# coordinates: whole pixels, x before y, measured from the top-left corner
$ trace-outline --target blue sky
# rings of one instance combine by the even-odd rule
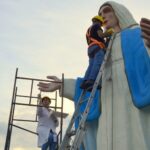
[[[86,51],[87,47],[85,37],[86,30],[91,23],[91,17],[97,14],[100,5],[106,1],[102,0],[62,0],[64,1],[56,0],[0,0],[0,21],[1,19],[0,28],[0,61],[1,59],[0,68],[1,68],[0,73],[1,80],[0,89],[1,100],[0,111],[1,109],[0,118],[0,149],[3,149],[4,145],[11,100],[15,71],[18,66],[19,70],[19,76],[37,78],[44,79],[48,75],[57,75],[59,78],[63,72],[67,78],[75,78],[78,76],[83,76],[88,62]],[[36,136],[29,135],[18,129],[14,129],[12,144],[12,150],[22,150],[26,149],[31,150],[36,149]],[[116,0],[116,2],[120,2],[130,9],[138,23],[142,16],[150,18],[150,12],[149,8],[150,4],[148,0],[138,2],[135,0]],[[72,113],[73,109],[73,103],[66,100],[65,107],[66,112]],[[29,115],[24,110],[23,115]],[[72,109],[68,109],[68,104]],[[28,138],[24,138],[25,134]]]

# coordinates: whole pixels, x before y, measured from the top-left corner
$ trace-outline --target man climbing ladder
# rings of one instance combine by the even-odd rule
[[[75,111],[72,117],[69,125],[66,131],[66,133],[62,142],[60,146],[59,150],[79,150],[80,148],[80,146],[83,141],[84,135],[86,131],[85,123],[89,112],[90,110],[91,105],[96,92],[98,86],[102,75],[103,69],[108,57],[109,57],[110,53],[110,49],[112,45],[112,42],[111,42],[115,35],[113,35],[110,41],[110,43],[106,51],[106,52],[103,63],[102,64],[97,77],[92,90],[90,95],[88,99],[87,99],[87,104],[83,113],[80,120],[78,128],[74,131],[73,124],[74,126],[75,121],[79,114],[80,107],[82,104],[82,103],[86,101],[86,99],[84,99],[84,96],[87,91],[85,90],[83,90],[78,101]],[[71,139],[73,135],[74,137],[75,138]]]

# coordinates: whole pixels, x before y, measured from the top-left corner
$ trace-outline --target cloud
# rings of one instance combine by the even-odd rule
[[[6,133],[6,129],[7,123],[2,121],[0,121],[0,129],[1,133],[0,131],[0,136],[4,137]]]
[[[1,149],[5,148],[3,147],[5,142],[6,137],[7,123],[2,120],[0,122],[0,149]]]

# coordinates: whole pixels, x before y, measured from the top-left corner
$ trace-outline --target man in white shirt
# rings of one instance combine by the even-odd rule
[[[51,138],[50,133],[50,131],[54,133],[56,132],[56,127],[57,127],[59,123],[57,118],[54,113],[50,108],[49,110],[49,106],[51,103],[51,99],[48,97],[43,97],[41,100],[39,97],[39,106],[37,107],[38,123],[37,129],[38,137],[38,147],[41,147],[42,150],[47,150],[48,146],[49,148],[49,150],[55,150],[55,146],[57,146],[51,142],[53,142],[53,138]]]

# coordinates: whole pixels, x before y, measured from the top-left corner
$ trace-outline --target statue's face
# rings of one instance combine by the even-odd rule
[[[114,29],[119,26],[118,20],[116,16],[114,11],[111,6],[108,5],[104,5],[104,7],[103,5],[99,11],[99,15],[101,15],[103,17],[104,21],[104,25],[106,29],[113,28]]]

